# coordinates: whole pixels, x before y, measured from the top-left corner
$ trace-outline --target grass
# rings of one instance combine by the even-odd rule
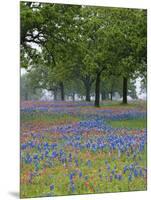
[[[126,104],[124,104],[120,101],[113,101],[107,100],[109,101],[101,101],[100,103],[100,107],[96,107],[96,109],[106,108],[115,109],[139,109],[139,110],[141,109],[146,110],[147,105],[146,101],[135,101],[129,102]],[[87,107],[94,108],[93,104],[92,106],[89,106]],[[83,109],[85,108],[84,106]]]
[[[131,128],[136,129],[134,128],[139,128],[141,129],[146,128],[146,119],[133,119],[131,120],[125,120],[111,121],[108,122],[112,127],[117,128]]]

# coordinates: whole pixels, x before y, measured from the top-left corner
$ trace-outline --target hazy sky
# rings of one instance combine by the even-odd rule
[[[26,73],[26,69],[22,68],[21,69],[21,76]]]

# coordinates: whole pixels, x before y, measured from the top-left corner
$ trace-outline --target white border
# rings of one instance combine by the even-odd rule
[[[0,8],[0,65],[1,69],[0,74],[0,117],[0,163],[0,200],[9,200],[17,198],[15,194],[19,191],[19,0],[2,0]],[[95,200],[101,199],[105,200],[109,199],[116,200],[114,199],[121,200],[134,199],[140,200],[145,199],[150,199],[149,196],[151,196],[151,161],[150,157],[151,147],[151,138],[150,134],[151,130],[151,66],[151,26],[151,7],[148,0],[80,0],[42,0],[39,2],[47,2],[62,3],[75,4],[96,5],[114,7],[144,8],[148,8],[148,77],[148,192],[135,192],[117,193],[73,196],[55,197],[50,198],[59,200],[72,199],[82,199],[80,200],[97,199]],[[35,198],[38,200],[47,199],[51,199],[49,198]]]
[[[140,0],[35,0],[36,2],[40,2],[57,3],[61,3],[72,4],[93,5],[107,6],[112,7],[121,7],[138,8],[147,8],[148,2],[147,0],[142,0],[144,1]],[[32,1],[30,0],[25,0],[28,1]]]

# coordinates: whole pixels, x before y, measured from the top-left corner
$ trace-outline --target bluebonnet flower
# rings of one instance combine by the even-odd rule
[[[129,167],[130,170],[133,170],[134,167],[132,163]]]
[[[60,158],[63,154],[63,150],[61,148],[59,152]]]
[[[115,174],[115,170],[113,170],[111,172],[113,176]]]
[[[124,166],[123,173],[125,174],[128,169],[127,166]]]
[[[38,155],[36,153],[33,157],[33,159],[38,160]]]
[[[143,172],[141,167],[139,171],[140,176],[143,176]]]
[[[75,161],[76,166],[78,166],[78,160],[76,158]]]
[[[49,145],[48,142],[45,142],[44,145],[44,149],[47,149]]]
[[[72,181],[74,174],[72,173],[71,172],[69,176],[70,180],[71,181]]]
[[[45,157],[48,157],[49,151],[47,149],[45,152]]]
[[[137,169],[134,169],[134,176],[137,177],[138,176],[138,172]]]
[[[30,148],[34,148],[36,146],[34,142],[32,141],[31,140],[29,144]]]
[[[110,166],[111,165],[107,164],[107,171],[110,171]]]
[[[118,174],[118,180],[122,180],[122,175],[120,174]]]
[[[21,147],[22,150],[25,150],[27,148],[27,144],[22,144]]]
[[[95,151],[97,150],[97,148],[96,144],[92,144],[92,150]]]
[[[82,172],[80,170],[79,177],[82,177]]]
[[[53,151],[51,156],[52,158],[56,158],[58,155],[59,154],[55,151]]]
[[[69,156],[69,160],[67,161],[72,162],[72,154],[70,152]]]
[[[50,188],[51,191],[54,190],[54,185],[52,184],[51,183]]]

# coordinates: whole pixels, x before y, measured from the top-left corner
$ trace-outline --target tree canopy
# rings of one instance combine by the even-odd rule
[[[50,90],[54,93],[55,100],[59,91],[61,99],[65,101],[65,95],[69,94],[74,98],[74,93],[78,94],[78,90],[85,94],[85,101],[91,101],[91,94],[95,94],[95,106],[100,106],[100,92],[102,95],[104,91],[112,96],[115,91],[123,94],[123,103],[127,103],[127,96],[130,89],[135,93],[134,81],[138,76],[146,81],[147,55],[147,15],[146,10],[139,9],[117,8],[111,8],[74,5],[21,2],[21,67],[27,68],[30,77],[34,86],[38,88]],[[119,79],[122,84],[123,87],[119,87],[118,83]]]

